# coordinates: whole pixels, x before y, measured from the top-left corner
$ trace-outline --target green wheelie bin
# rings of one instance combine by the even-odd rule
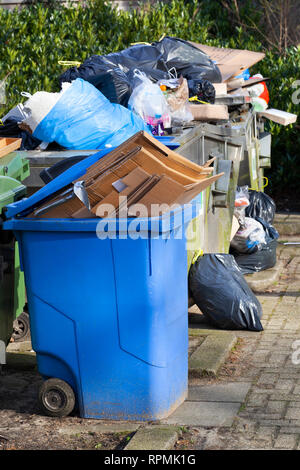
[[[26,299],[24,276],[20,269],[19,254],[18,245],[12,233],[4,231],[0,229],[0,366],[6,363],[6,347],[15,329],[15,333],[16,339],[28,330],[27,314],[23,313]],[[21,183],[29,174],[29,163],[25,158],[21,158],[17,152],[13,152],[0,159],[0,206],[1,222],[3,221],[5,212],[5,206],[15,201],[22,199],[26,194],[26,186]]]

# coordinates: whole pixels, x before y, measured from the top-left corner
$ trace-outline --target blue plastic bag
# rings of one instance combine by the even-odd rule
[[[62,95],[62,96],[51,110],[38,125],[32,135],[44,142],[56,142],[68,149],[98,149],[106,147],[114,147],[118,146],[139,131],[148,131],[151,135],[151,131],[141,118],[126,108],[118,104],[111,103],[100,91],[88,82],[79,78],[72,82],[72,84]]]

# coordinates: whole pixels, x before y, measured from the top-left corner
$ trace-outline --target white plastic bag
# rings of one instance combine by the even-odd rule
[[[234,214],[235,216],[238,220],[239,224],[241,227],[245,227],[245,211],[246,207],[248,207],[250,203],[249,201],[249,197],[248,186],[241,186],[243,187],[238,187],[235,194],[235,203]]]
[[[54,93],[39,91],[32,95],[30,93],[24,92],[21,93],[22,96],[29,98],[24,104],[23,109],[24,113],[28,116],[23,121],[30,129],[33,134],[35,130],[40,123],[46,116],[61,98],[65,92],[71,85],[71,83],[62,83],[62,90],[58,93]]]
[[[137,83],[130,97],[128,104],[128,108],[140,116],[146,123],[152,127],[152,131],[156,134],[160,130],[156,129],[162,124],[164,128],[171,127],[171,121],[167,102],[163,93],[159,86],[156,84],[152,83],[150,79],[146,77],[146,75],[138,70],[135,70],[134,77],[136,83]]]
[[[240,253],[252,253],[256,251],[261,249],[264,244],[266,244],[266,240],[265,231],[263,225],[259,222],[254,219],[249,217],[245,217],[245,226],[240,228],[237,232],[230,244],[233,249]]]

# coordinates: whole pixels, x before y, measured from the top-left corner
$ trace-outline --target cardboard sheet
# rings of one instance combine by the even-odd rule
[[[86,193],[89,205],[85,204],[72,193],[72,185],[62,190],[50,200],[28,216],[31,217],[36,216],[44,218],[62,217],[75,218],[117,216],[124,204],[119,196],[126,196],[127,200],[128,215],[136,216],[135,204],[143,204],[149,212],[152,204],[165,205],[165,210],[174,204],[182,205],[189,202],[216,180],[221,177],[223,173],[211,176],[213,169],[208,166],[202,167],[175,153],[153,138],[143,133],[138,133],[88,168],[85,174],[79,179],[85,183],[83,189]],[[66,194],[71,197],[66,201]]]
[[[265,57],[264,53],[250,51],[248,50],[244,50],[225,48],[221,48],[209,46],[197,43],[191,42],[195,47],[197,47],[204,52],[209,56],[211,60],[215,61],[221,73],[223,82],[228,81],[232,77],[238,75],[248,68],[252,66],[260,61]]]
[[[190,104],[190,108],[192,115],[193,113],[194,120],[206,121],[213,120],[228,120],[229,118],[228,108],[226,105],[210,104]]]

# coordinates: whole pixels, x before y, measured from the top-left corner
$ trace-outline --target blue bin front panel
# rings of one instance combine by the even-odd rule
[[[31,323],[33,348],[37,353],[39,372],[46,377],[57,377],[69,382],[76,392],[81,416],[93,418],[151,420],[166,416],[185,399],[187,391],[187,358],[188,338],[187,315],[187,270],[185,241],[172,239],[99,240],[94,232],[68,232],[18,231],[17,235],[20,245],[25,276]]]

